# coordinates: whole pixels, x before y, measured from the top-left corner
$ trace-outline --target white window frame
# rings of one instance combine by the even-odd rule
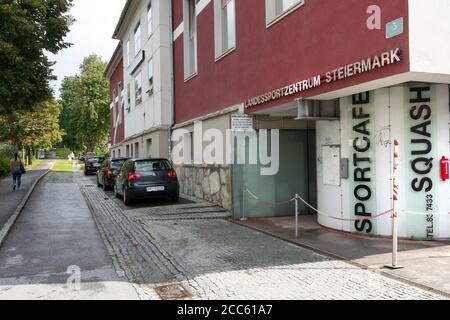
[[[265,0],[266,4],[266,28],[268,28],[288,15],[297,9],[305,4],[305,0]],[[286,1],[294,1],[289,6],[283,7]],[[297,3],[294,2],[297,1]]]
[[[136,27],[135,26],[134,33],[134,55],[135,57],[138,55],[142,48],[142,42],[141,35],[142,29],[141,31],[141,26],[140,21]]]
[[[151,139],[147,139],[146,142],[146,154],[147,152],[146,156],[150,158],[151,158],[153,149],[153,140]]]
[[[139,150],[140,152],[140,149],[139,142],[135,142],[134,145],[134,156],[135,158],[139,158],[140,154]]]
[[[154,70],[153,59],[150,59],[148,62],[148,69],[147,67],[148,74],[149,88],[147,92],[151,95],[153,94],[154,80]]]
[[[128,83],[127,86],[127,108],[129,112],[131,108],[131,83]]]
[[[184,43],[184,74],[185,82],[196,76],[198,72],[197,47],[197,5],[196,0],[188,0],[183,0],[183,8],[184,28],[185,32],[183,33]],[[194,5],[193,12],[193,17],[191,15],[192,11],[190,5],[191,1],[193,1]],[[191,16],[193,19],[191,22]]]
[[[117,117],[117,111],[116,113],[117,108],[116,103],[116,96],[117,98],[116,88],[114,88],[113,91],[112,95],[113,103],[113,126],[115,129],[116,125]]]
[[[121,125],[122,123],[122,111],[124,99],[124,91],[122,87],[122,83],[120,81],[118,85],[119,92],[119,96],[118,113],[118,125]]]
[[[214,22],[215,44],[215,57],[216,61],[220,60],[220,59],[236,49],[236,9],[235,5],[237,0],[214,0]],[[226,7],[227,6],[233,6],[228,8],[229,10],[233,10],[232,17],[231,21],[226,21],[228,29],[226,34],[225,32],[224,9],[224,3]],[[232,33],[232,39],[231,44],[226,45],[225,40],[228,44],[228,39],[225,39],[225,35],[230,36],[228,32],[230,28],[228,23],[232,23],[231,31]]]
[[[137,106],[141,104],[142,104],[143,100],[142,91],[142,71],[138,71],[140,72],[134,77],[134,84],[135,88],[134,93],[135,91],[135,105]]]
[[[148,38],[150,38],[152,36],[153,32],[153,13],[152,6],[152,2],[151,0],[147,8],[147,18],[148,34]]]

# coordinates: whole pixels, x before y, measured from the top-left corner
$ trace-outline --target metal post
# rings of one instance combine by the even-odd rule
[[[295,237],[298,237],[299,231],[299,203],[298,194],[296,194],[295,197]]]
[[[245,206],[246,190],[247,192],[245,185],[243,188],[242,208],[242,218],[239,220],[244,221],[248,220],[245,217]]]
[[[394,200],[393,211],[393,225],[392,223],[393,229],[393,245],[392,264],[392,268],[396,268],[398,264],[398,259],[397,255],[398,251],[398,226],[397,207],[397,202],[398,201]]]
[[[398,265],[398,201],[399,197],[398,192],[398,180],[399,158],[399,141],[395,139],[394,144],[394,157],[393,180],[393,196],[392,229],[393,244],[392,261],[392,265],[385,266],[386,268],[393,269],[400,269],[404,267]]]

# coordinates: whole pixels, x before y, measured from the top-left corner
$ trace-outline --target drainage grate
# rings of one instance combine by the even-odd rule
[[[156,292],[162,300],[172,300],[185,299],[191,296],[190,295],[189,293],[182,285],[178,284],[170,284],[172,285],[168,285],[154,288]]]

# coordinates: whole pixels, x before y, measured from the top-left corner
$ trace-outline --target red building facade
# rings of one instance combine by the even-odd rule
[[[198,75],[185,83],[183,73],[183,34],[174,41],[175,97],[176,101],[175,120],[178,123],[240,103],[264,93],[328,71],[383,52],[389,49],[400,48],[404,58],[401,63],[311,90],[304,94],[298,94],[297,97],[309,97],[409,71],[408,24],[405,20],[405,29],[402,35],[393,39],[386,39],[384,28],[377,30],[369,30],[366,25],[368,17],[367,10],[374,1],[364,0],[349,0],[330,3],[328,0],[307,1],[282,19],[267,27],[266,22],[266,3],[261,0],[236,1],[236,49],[216,62],[214,52],[214,3],[210,0],[197,17]],[[382,25],[401,16],[408,20],[408,0],[384,0],[376,1],[381,10]],[[183,23],[183,0],[173,0],[173,22],[174,30]],[[264,105],[257,110],[292,100],[295,96]]]
[[[119,44],[110,61],[105,74],[109,80],[110,98],[110,140],[111,146],[110,150],[112,158],[120,157],[125,155],[122,144],[125,135],[124,112],[124,91],[123,85],[124,81],[123,68],[122,46]]]
[[[448,138],[449,122],[450,46],[442,45],[450,32],[450,24],[443,13],[450,10],[449,1],[438,0],[431,5],[419,0],[350,0],[340,1],[318,0],[172,0],[175,115],[174,129],[185,129],[192,160],[179,167],[183,192],[214,202],[232,211],[235,218],[246,216],[277,216],[289,214],[293,210],[266,204],[281,202],[298,194],[311,205],[300,208],[303,214],[316,214],[319,224],[342,231],[381,235],[391,235],[391,219],[370,219],[392,207],[392,169],[393,139],[401,140],[400,188],[405,192],[397,207],[404,213],[400,222],[400,236],[422,239],[450,237],[450,202],[444,195],[450,193],[450,183],[440,178],[439,159],[449,158],[450,148]],[[229,163],[204,163],[201,153],[210,146],[209,128],[221,132],[222,138],[231,133],[229,143],[247,150],[247,158],[260,156],[261,140],[271,135],[279,144],[275,150],[279,161],[276,173],[269,176],[261,174],[264,163],[236,164],[235,158]],[[249,115],[260,148],[251,150],[251,144],[235,145],[237,136],[234,118]],[[418,164],[425,157],[431,160],[424,167]],[[430,126],[424,131],[416,130],[420,126]],[[427,103],[420,110],[416,103]]]

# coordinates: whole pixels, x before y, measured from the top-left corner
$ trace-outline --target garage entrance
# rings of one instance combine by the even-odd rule
[[[233,218],[249,217],[271,217],[294,216],[295,208],[294,201],[288,201],[298,194],[315,207],[317,206],[317,180],[316,157],[316,138],[314,122],[305,122],[300,124],[304,129],[298,130],[280,129],[279,134],[279,171],[273,175],[261,175],[261,164],[237,164],[237,158],[233,167]],[[316,214],[308,207],[300,202],[300,214],[305,215]],[[247,159],[250,155],[250,143],[247,138],[245,147]],[[235,144],[236,148],[242,147],[235,137]],[[268,149],[270,150],[271,141],[268,141]],[[258,138],[261,131],[257,131]],[[270,138],[270,129],[267,134]]]

